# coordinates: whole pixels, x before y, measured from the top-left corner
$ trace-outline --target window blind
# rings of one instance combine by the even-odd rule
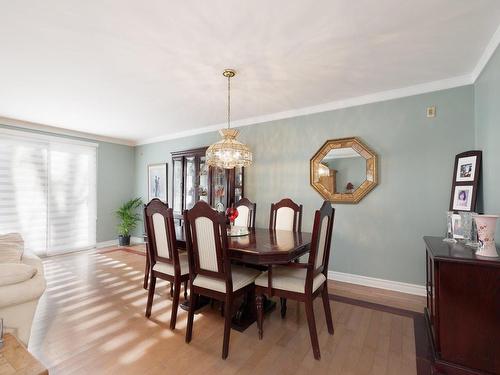
[[[93,247],[96,242],[96,160],[97,148],[94,144],[26,133],[0,129],[0,233],[19,232],[23,236],[26,248],[40,255],[49,255]]]

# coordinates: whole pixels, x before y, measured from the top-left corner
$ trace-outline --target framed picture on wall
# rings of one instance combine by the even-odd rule
[[[455,163],[453,175],[452,188],[450,202],[450,210],[457,211],[468,211],[466,212],[476,211],[477,193],[480,175],[482,152],[480,151],[468,151],[455,156]]]
[[[473,182],[475,178],[475,175],[477,163],[477,156],[471,156],[467,157],[463,157],[458,159],[456,172],[456,176],[455,181],[458,182]]]
[[[453,199],[453,205],[452,209],[455,211],[471,211],[472,203],[472,199],[474,195],[474,187],[471,185],[456,185],[454,190]]]
[[[168,202],[167,194],[168,188],[168,163],[160,163],[158,164],[154,164],[148,165],[148,201],[150,201],[154,198],[157,198],[166,203]]]

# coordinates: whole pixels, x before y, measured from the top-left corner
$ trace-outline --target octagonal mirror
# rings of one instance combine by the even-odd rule
[[[325,199],[335,203],[357,203],[373,189],[377,184],[377,155],[371,150],[357,137],[329,140],[320,148],[310,161],[310,174],[311,184],[316,191]]]

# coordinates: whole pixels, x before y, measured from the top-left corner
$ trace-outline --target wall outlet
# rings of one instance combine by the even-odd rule
[[[436,107],[434,106],[429,106],[431,107],[427,107],[426,114],[428,118],[432,118],[436,117]]]

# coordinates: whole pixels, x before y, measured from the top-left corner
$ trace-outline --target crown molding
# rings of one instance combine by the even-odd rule
[[[266,115],[247,118],[232,122],[232,127],[237,128],[257,124],[263,124],[272,121],[324,112],[368,104],[401,98],[468,85],[472,84],[471,74],[435,81],[419,84],[402,88],[384,91],[357,97],[292,110],[284,111]],[[226,127],[226,123],[222,123],[194,129],[140,140],[135,145],[143,145],[196,135],[215,131]]]
[[[483,52],[479,60],[471,74],[471,79],[474,83],[479,77],[498,47],[500,43],[500,24],[496,31],[493,35]]]
[[[3,125],[15,127],[19,129],[27,129],[32,130],[59,135],[69,136],[74,137],[86,139],[130,146],[135,146],[136,143],[133,141],[110,137],[89,133],[83,132],[52,126],[20,120],[4,117],[0,116],[0,125]]]
[[[28,138],[34,140],[39,140],[48,142],[52,141],[56,141],[60,143],[79,145],[90,147],[98,148],[99,144],[94,142],[89,142],[88,140],[84,140],[57,136],[52,133],[48,134],[47,133],[43,133],[27,132],[18,127],[0,127],[0,135],[10,136],[16,138],[22,137],[24,139]]]

